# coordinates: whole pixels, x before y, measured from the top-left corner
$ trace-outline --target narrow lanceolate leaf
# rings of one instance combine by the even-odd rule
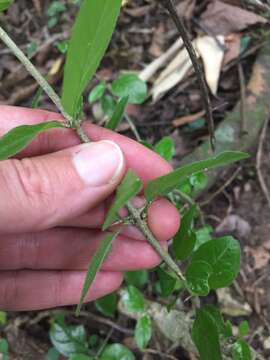
[[[142,187],[142,183],[140,179],[130,170],[129,170],[126,175],[119,187],[117,189],[116,196],[114,201],[106,217],[105,221],[103,225],[103,230],[105,230],[114,222],[118,219],[118,212],[121,208],[125,206],[127,202],[140,192]]]
[[[93,257],[89,266],[86,277],[81,295],[80,302],[76,310],[77,317],[80,313],[81,308],[87,294],[92,284],[95,279],[97,273],[100,269],[104,261],[105,261],[111,250],[114,239],[118,236],[118,232],[116,233],[110,234],[105,237],[100,246]]]
[[[0,160],[4,160],[9,158],[15,155],[21,151],[38,135],[42,132],[49,129],[56,128],[65,127],[62,123],[55,121],[50,122],[46,122],[34,125],[25,125],[19,126],[11,130],[0,139]]]
[[[111,118],[107,124],[106,123],[106,128],[113,130],[114,130],[117,128],[121,121],[123,117],[126,107],[127,106],[129,97],[128,96],[119,100],[119,101],[117,104],[113,114]]]
[[[86,86],[96,71],[108,46],[110,40],[115,27],[121,6],[121,0],[84,0],[82,4],[73,29],[68,51],[64,74],[64,78],[62,102],[65,109],[73,118],[77,115],[79,100]]]
[[[0,0],[0,12],[6,10],[13,2],[13,0]]]
[[[217,155],[204,160],[192,163],[179,168],[172,172],[167,175],[158,178],[148,183],[148,184],[145,190],[145,196],[148,201],[152,201],[157,197],[168,194],[170,192],[182,181],[194,174],[203,171],[205,171],[230,164],[241,160],[249,157],[249,155],[245,153],[236,151],[226,151]]]
[[[208,312],[203,309],[198,309],[196,315],[196,319],[195,319],[192,331],[192,337],[195,344],[199,352],[201,360],[222,360],[221,348],[220,347],[218,329],[213,318]]]

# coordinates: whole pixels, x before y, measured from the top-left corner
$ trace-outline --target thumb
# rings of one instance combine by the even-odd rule
[[[18,160],[14,159],[0,162],[0,233],[28,232],[46,229],[60,224],[73,218],[81,215],[101,202],[113,192],[123,177],[125,169],[124,156],[119,146],[111,141],[102,141],[94,143],[80,145],[52,154],[28,159]]]

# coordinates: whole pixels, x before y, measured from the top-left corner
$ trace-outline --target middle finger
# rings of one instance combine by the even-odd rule
[[[106,234],[98,230],[81,229],[71,228],[56,228],[38,233],[17,235],[0,236],[0,270],[17,270],[21,269],[44,270],[83,270],[87,269],[93,255]],[[160,261],[159,257],[149,244],[145,241],[137,241],[124,235],[119,235],[117,239],[114,241],[112,251],[101,268],[106,271],[130,271],[145,268],[152,268],[158,265]],[[166,242],[161,243],[166,247]]]

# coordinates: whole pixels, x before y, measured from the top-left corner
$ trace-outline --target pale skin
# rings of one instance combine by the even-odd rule
[[[88,123],[83,127],[91,140],[100,144],[90,149],[88,162],[92,163],[92,169],[96,169],[94,179],[92,173],[83,173],[78,170],[78,155],[90,145],[81,145],[77,135],[70,129],[51,130],[41,135],[21,153],[16,158],[0,162],[0,309],[22,311],[50,308],[78,303],[87,267],[95,250],[104,237],[100,229],[114,192],[129,167],[141,178],[144,183],[171,170],[170,165],[156,154],[128,138]],[[112,251],[98,275],[86,299],[90,301],[103,296],[117,289],[121,285],[124,271],[153,268],[160,263],[160,258],[136,229],[128,226],[121,234],[114,243]],[[148,225],[156,237],[165,247],[168,240],[174,236],[180,225],[180,219],[177,209],[165,199],[159,199],[153,203],[148,212]],[[58,114],[37,110],[5,106],[0,106],[0,136],[18,125],[39,123],[44,121],[62,119]],[[112,146],[118,148],[117,152],[110,151],[110,161],[101,156],[97,162],[95,153]],[[119,154],[121,160],[114,175],[114,162]],[[133,201],[139,205],[144,201],[139,197]],[[100,143],[101,140],[109,140],[114,143]]]

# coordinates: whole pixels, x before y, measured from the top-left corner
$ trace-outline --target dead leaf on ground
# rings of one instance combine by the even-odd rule
[[[224,55],[224,51],[213,37],[207,36],[197,37],[193,42],[193,45],[196,51],[198,57],[201,56],[204,64],[205,74],[207,83],[212,93],[216,95]],[[156,102],[161,98],[171,89],[183,80],[192,68],[192,62],[186,49],[184,47],[175,57],[162,72],[159,77],[155,81],[151,92],[153,97],[153,101]],[[218,39],[220,43],[224,44],[224,36],[219,36]]]
[[[126,8],[125,11],[127,14],[133,17],[138,18],[146,15],[150,11],[153,6],[151,5],[145,5],[145,6],[130,8]]]
[[[217,94],[218,85],[223,61],[225,52],[221,47],[220,44],[224,45],[225,41],[224,36],[221,35],[217,37],[219,44],[215,38],[207,36],[200,37],[196,39],[196,46],[197,50],[201,57],[203,61],[204,66],[204,70],[207,83],[213,95]]]
[[[177,6],[177,12],[180,17],[184,17],[187,19],[191,19],[193,15],[195,9],[196,1],[197,0],[182,0]]]
[[[225,289],[221,289],[217,290],[217,295],[219,303],[220,304],[222,313],[229,316],[235,317],[244,316],[248,316],[252,314],[252,309],[250,305],[242,300],[241,302],[232,297],[232,296],[231,292],[229,288],[223,288]]]
[[[223,62],[223,66],[227,65],[229,63],[233,60],[239,57],[241,50],[241,36],[240,34],[232,33],[234,34],[229,34],[225,39],[225,45],[227,50],[225,53],[224,59]]]
[[[254,25],[259,23],[264,24],[268,22],[265,18],[254,13],[246,10],[239,7],[226,4],[218,0],[210,2],[206,10],[202,15],[200,19],[201,25],[205,27],[215,35],[221,35],[219,34],[227,35],[231,33],[241,31],[245,29],[249,26]]]
[[[155,57],[158,57],[162,55],[162,49],[165,42],[165,30],[164,25],[162,22],[155,30],[151,45],[149,49],[149,54],[150,54]]]
[[[153,101],[155,102],[159,100],[163,96],[171,89],[184,79],[184,78],[188,72],[192,67],[192,63],[190,59],[189,55],[186,49],[184,47],[175,57],[163,71],[154,83],[152,90]]]
[[[267,250],[270,248],[266,247],[269,246],[268,242],[266,242],[266,246],[262,245],[258,247],[254,248],[252,248],[248,246],[245,247],[245,252],[253,258],[254,264],[253,266],[254,270],[260,270],[267,266],[268,266],[270,259],[270,252]]]
[[[176,119],[172,122],[174,127],[178,127],[191,123],[204,116],[205,114],[205,110],[198,112],[194,114],[187,115]]]

